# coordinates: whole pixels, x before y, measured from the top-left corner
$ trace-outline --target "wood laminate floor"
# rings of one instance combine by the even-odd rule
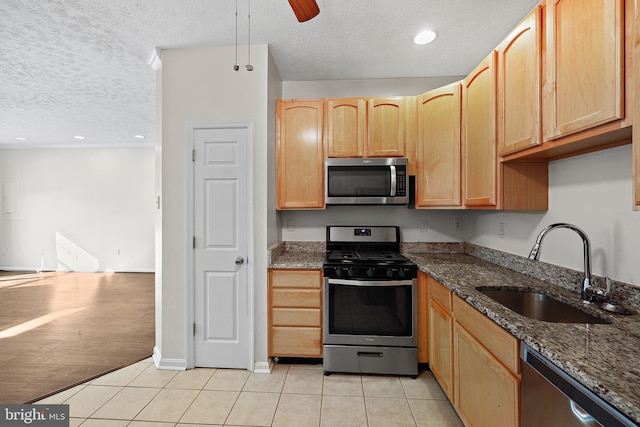
[[[154,273],[97,273],[55,272],[33,273],[0,272],[0,403],[29,403],[51,394],[151,356],[155,340]]]

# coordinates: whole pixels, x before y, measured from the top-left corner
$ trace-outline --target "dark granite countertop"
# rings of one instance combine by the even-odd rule
[[[312,269],[321,269],[325,259],[325,242],[279,242],[271,247],[268,252],[268,268],[278,268],[283,269],[287,268]]]
[[[640,332],[640,314],[634,314],[630,316],[606,314],[597,308],[583,305],[578,293],[539,280],[466,254],[407,254],[420,268],[445,285],[457,295],[515,336],[528,344],[574,378],[636,422],[640,422]],[[537,321],[517,314],[476,290],[480,286],[506,286],[513,288],[534,289],[548,294],[600,317],[610,320],[612,324],[565,324]]]
[[[534,263],[520,257],[468,244],[437,245],[407,244],[403,248],[403,253],[418,265],[421,270],[441,282],[461,298],[518,338],[532,347],[574,378],[636,422],[640,424],[640,316],[637,312],[640,289],[624,284],[619,285],[620,298],[637,311],[629,316],[611,314],[582,303],[578,290],[580,273],[543,263]],[[611,322],[610,324],[565,324],[537,321],[517,314],[476,290],[480,286],[500,286],[541,291]],[[324,242],[281,242],[269,249],[269,268],[321,268],[324,260]]]

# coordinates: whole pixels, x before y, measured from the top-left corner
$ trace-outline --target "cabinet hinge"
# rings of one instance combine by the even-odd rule
[[[194,148],[192,151],[192,161],[195,162],[196,152]]]
[[[195,321],[192,326],[193,335],[195,336],[196,332],[196,326]]]
[[[192,243],[193,249],[197,248],[196,247],[196,238],[197,237],[193,236]]]

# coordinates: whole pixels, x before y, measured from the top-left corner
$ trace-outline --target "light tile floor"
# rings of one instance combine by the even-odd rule
[[[434,427],[463,426],[458,417],[430,372],[421,372],[417,380],[405,377],[341,374],[323,376],[322,365],[275,365],[271,374],[256,374],[241,370],[211,369],[200,368],[186,371],[157,370],[151,359],[147,359],[45,399],[37,403],[68,403],[70,408],[71,426],[96,427],[245,426],[332,426],[417,426]]]

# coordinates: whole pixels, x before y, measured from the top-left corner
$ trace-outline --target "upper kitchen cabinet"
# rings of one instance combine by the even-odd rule
[[[367,143],[365,155],[369,157],[403,157],[406,155],[405,134],[405,128],[407,104],[405,97],[389,97],[385,98],[372,98],[367,101],[367,113],[368,129]]]
[[[498,130],[499,154],[504,155],[518,151],[541,144],[541,113],[540,109],[541,101],[540,91],[541,83],[541,7],[536,7],[507,37],[498,48]]]
[[[639,125],[633,126],[633,163],[634,191],[635,195],[634,200],[635,209],[640,211],[640,108],[636,108],[633,110],[634,122]],[[633,47],[633,60],[636,64],[640,64],[640,29],[640,5],[637,5],[634,14],[636,32],[635,33]],[[633,84],[640,92],[640,72],[635,72],[634,77]]]
[[[520,161],[524,159],[538,159],[553,160],[630,143],[634,113],[634,65],[635,27],[635,0],[550,0],[540,5],[542,27],[541,34],[542,64],[542,107],[541,112],[542,144],[518,151],[506,150],[502,154],[505,161]]]
[[[416,190],[416,207],[432,208],[436,207],[453,208],[461,207],[461,134],[460,130],[461,110],[461,85],[459,81],[428,92],[418,96],[417,105],[418,116],[417,161]]]
[[[467,207],[495,209],[497,205],[497,181],[496,118],[496,67],[497,53],[494,51],[477,66],[467,77],[463,83],[462,105],[463,127],[463,156],[465,168],[464,203]]]
[[[543,128],[545,139],[554,139],[600,125],[624,117],[623,103],[624,91],[624,8],[623,0],[552,0],[547,2],[546,11],[546,42],[544,98],[544,113]]]
[[[337,99],[327,99],[327,153],[328,157],[363,157],[366,138],[366,100],[358,98],[341,98]]]
[[[277,209],[309,209],[316,208],[320,209],[325,207],[324,190],[324,100],[278,100],[276,104],[276,131],[277,135],[276,146],[277,199]]]
[[[497,92],[496,81],[497,51],[494,51],[477,66],[463,82],[462,103],[462,157],[464,182],[463,189],[465,207],[473,209],[534,210],[546,210],[548,206],[548,161],[525,161],[506,163],[498,162],[496,135],[497,109],[496,102]]]

